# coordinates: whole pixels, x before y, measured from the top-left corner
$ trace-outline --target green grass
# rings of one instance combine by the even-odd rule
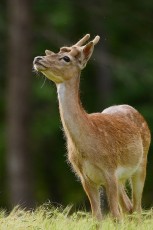
[[[0,230],[102,230],[137,230],[135,229],[142,230],[153,230],[153,210],[145,211],[142,213],[141,218],[134,214],[130,216],[126,215],[123,219],[121,223],[116,223],[107,215],[102,222],[98,224],[91,216],[89,213],[83,212],[76,212],[70,215],[70,206],[64,209],[58,208],[54,208],[46,205],[38,208],[32,212],[22,210],[16,206],[9,215],[4,211],[0,211]]]

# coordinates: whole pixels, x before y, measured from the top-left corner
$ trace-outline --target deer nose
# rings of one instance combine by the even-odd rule
[[[42,58],[41,56],[37,56],[36,58],[35,56],[34,62],[38,62],[43,59]]]

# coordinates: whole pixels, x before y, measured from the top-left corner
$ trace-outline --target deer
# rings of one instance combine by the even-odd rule
[[[142,196],[146,175],[147,157],[151,140],[151,136],[149,128],[144,118],[136,109],[131,106],[126,104],[120,105],[114,105],[105,109],[101,112],[88,114],[83,107],[80,98],[79,88],[81,71],[84,69],[92,54],[95,46],[100,41],[100,36],[97,35],[93,40],[89,41],[90,34],[87,34],[73,45],[60,48],[59,52],[55,53],[49,50],[45,50],[45,56],[38,56],[34,58],[33,65],[35,70],[40,72],[50,80],[54,82],[57,88],[60,115],[67,143],[67,156],[73,170],[80,180],[84,190],[90,202],[92,212],[92,216],[99,221],[103,219],[103,215],[101,210],[100,193],[100,188],[104,186],[110,210],[112,217],[117,220],[121,220],[123,212],[131,213],[136,212],[141,213],[141,204]],[[132,197],[129,197],[126,190],[126,184],[127,180],[131,182]]]

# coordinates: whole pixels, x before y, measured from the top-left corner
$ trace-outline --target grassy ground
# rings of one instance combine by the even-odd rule
[[[144,211],[140,219],[135,213],[131,216],[124,216],[122,223],[114,223],[109,216],[105,217],[103,221],[99,224],[94,220],[91,217],[88,213],[82,212],[76,212],[70,215],[70,209],[68,206],[65,210],[50,207],[48,206],[42,206],[37,209],[33,212],[30,212],[22,210],[17,207],[8,215],[3,211],[0,212],[0,230],[102,230],[142,230],[153,230],[153,210],[148,211]]]

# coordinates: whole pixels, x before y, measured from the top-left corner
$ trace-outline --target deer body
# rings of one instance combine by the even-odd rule
[[[128,168],[132,169],[127,171],[131,174],[131,171],[135,171],[139,164],[142,158],[143,153],[143,149],[141,136],[137,128],[134,124],[129,122],[129,117],[126,122],[124,118],[120,119],[120,114],[114,115],[105,112],[101,113],[88,114],[84,111],[80,105],[80,103],[76,103],[76,98],[75,93],[73,96],[72,89],[73,89],[72,84],[70,87],[70,82],[68,82],[69,86],[66,86],[67,82],[58,85],[58,94],[61,118],[68,143],[68,154],[69,160],[72,164],[78,174],[82,177],[86,176],[90,180],[92,180],[88,174],[89,174],[98,180],[97,185],[101,185],[105,184],[105,172],[112,169],[118,176],[121,180],[123,175],[124,178],[124,169],[123,173],[119,173],[119,168]],[[95,168],[95,174],[94,171],[94,166]],[[100,178],[97,176],[100,175]],[[92,164],[90,163],[92,160]],[[95,183],[94,179],[93,183]]]
[[[144,119],[135,109],[130,106],[126,105],[113,106],[106,109],[101,113],[88,114],[82,107],[79,96],[80,69],[84,68],[93,51],[93,45],[97,43],[98,37],[82,48],[80,44],[87,40],[87,35],[74,46],[62,48],[57,55],[48,50],[45,57],[35,57],[34,64],[35,69],[41,72],[56,83],[59,103],[60,114],[65,133],[67,140],[68,158],[75,172],[79,177],[90,202],[93,214],[99,221],[102,217],[100,206],[100,200],[99,189],[101,185],[105,187],[111,212],[114,217],[120,219],[121,215],[119,207],[119,202],[124,212],[141,211],[141,200],[146,173],[147,155],[150,143],[150,132]],[[133,206],[126,193],[125,188],[125,181],[131,177],[132,182],[133,196],[132,194]],[[71,60],[71,65],[61,62],[62,56],[65,62]]]

